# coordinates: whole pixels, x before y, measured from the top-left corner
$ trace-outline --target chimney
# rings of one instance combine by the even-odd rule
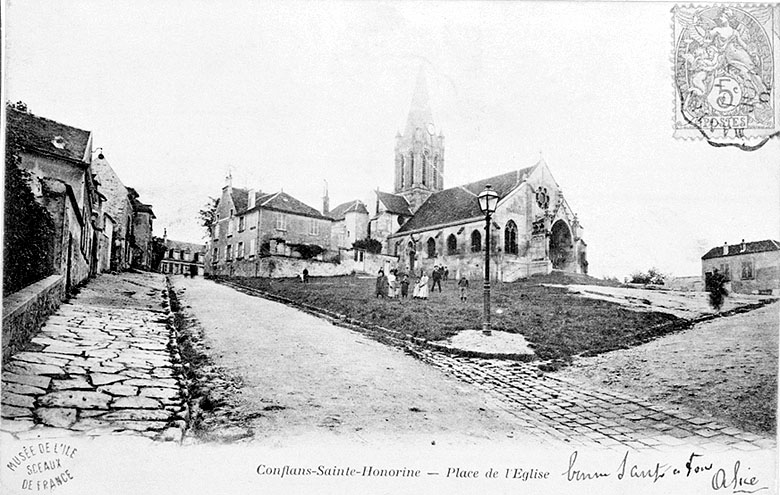
[[[167,241],[167,228],[164,228],[163,240],[163,244],[166,245]]]
[[[746,251],[746,244],[744,239],[742,239],[741,244],[740,252],[743,253]]]
[[[256,191],[253,189],[249,189],[248,192],[248,200],[247,209],[250,209],[254,207],[256,202]]]
[[[722,254],[724,255],[728,255],[729,253],[729,247],[727,242],[724,242],[724,244],[722,250]]]
[[[328,186],[327,181],[324,181],[323,204],[322,214],[327,216],[329,213],[329,201]]]

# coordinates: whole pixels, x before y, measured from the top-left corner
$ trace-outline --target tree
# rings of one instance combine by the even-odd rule
[[[647,285],[648,284],[663,285],[667,275],[660,272],[657,268],[653,267],[646,272],[634,272],[631,276],[629,283],[643,284]]]
[[[358,240],[353,243],[353,249],[361,249],[374,254],[381,254],[383,246],[381,242],[375,239],[365,238],[367,239]]]
[[[211,197],[209,197],[209,200],[198,213],[198,217],[200,221],[201,226],[205,229],[207,237],[211,235],[211,230],[213,223],[217,220],[216,215],[219,199]]]
[[[714,269],[712,274],[708,274],[705,281],[706,285],[706,289],[709,293],[709,299],[710,305],[717,311],[719,312],[724,302],[724,298],[729,294],[725,286],[728,281],[727,277],[716,269]]]

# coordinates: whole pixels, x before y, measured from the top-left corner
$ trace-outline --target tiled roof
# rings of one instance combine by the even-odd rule
[[[500,200],[520,184],[524,175],[530,174],[536,165],[530,167],[445,190],[432,194],[418,210],[413,217],[398,230],[398,234],[474,218],[484,216],[479,208],[477,197],[487,184],[491,185],[493,190],[497,192]]]
[[[147,204],[141,203],[140,201],[134,200],[134,210],[138,212],[148,213],[154,218],[156,218],[152,209],[152,206]]]
[[[15,109],[7,105],[7,126],[8,134],[15,133],[21,147],[74,161],[83,162],[89,151],[90,131],[83,130]]]
[[[384,204],[387,211],[391,213],[408,216],[412,216],[408,201],[402,196],[394,194],[377,191],[376,193],[379,200]]]
[[[288,194],[283,192],[278,193],[262,197],[262,202],[258,201],[258,205],[263,208],[317,218],[330,219],[324,216],[317,210],[294,198]]]
[[[165,243],[166,249],[172,249],[176,250],[185,251],[189,250],[191,252],[205,253],[206,248],[204,244],[198,244],[185,242],[166,239]]]
[[[763,241],[746,242],[744,252],[742,249],[742,244],[728,245],[728,254],[723,254],[723,246],[719,246],[711,249],[701,259],[708,259],[739,255],[744,254],[772,251],[780,250],[780,242],[773,240],[761,240]]]
[[[327,216],[335,220],[340,220],[345,218],[346,213],[353,212],[361,213],[367,215],[368,211],[365,205],[362,201],[358,200],[354,200],[349,202],[344,203],[337,206],[329,212],[326,216]]]
[[[232,198],[235,208],[235,212],[243,212],[247,208],[248,200],[248,190],[234,187],[232,190]]]

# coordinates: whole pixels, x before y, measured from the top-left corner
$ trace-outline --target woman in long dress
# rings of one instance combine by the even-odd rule
[[[419,298],[427,300],[429,295],[429,290],[428,285],[429,279],[426,273],[423,272],[420,279],[418,284],[419,292]]]

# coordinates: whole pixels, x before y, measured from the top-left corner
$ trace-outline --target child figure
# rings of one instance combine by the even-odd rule
[[[460,299],[462,302],[466,302],[467,298],[467,290],[469,285],[469,281],[467,279],[465,275],[464,275],[458,283],[458,286],[460,295]]]
[[[400,283],[401,298],[407,298],[408,294],[409,284],[409,278],[407,274],[404,274],[403,277],[402,281]]]

